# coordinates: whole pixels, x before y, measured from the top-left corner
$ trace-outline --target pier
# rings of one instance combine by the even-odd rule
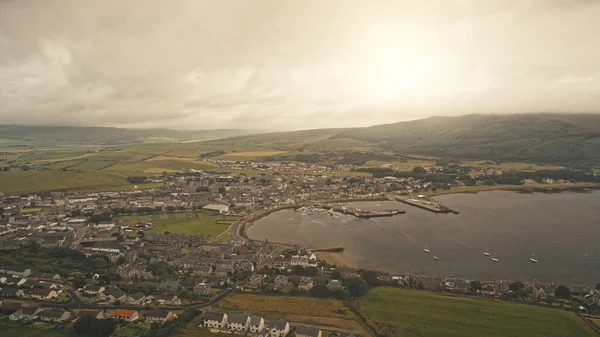
[[[396,197],[396,200],[403,203],[425,210],[435,213],[439,213],[446,214],[450,213],[455,214],[459,214],[459,210],[454,210],[438,203],[432,201],[428,199],[422,199],[403,197]]]
[[[385,217],[392,216],[400,214],[404,214],[407,212],[403,210],[394,209],[384,210],[366,210],[350,207],[337,205],[317,204],[312,207],[328,210],[329,212],[333,212],[350,215],[360,218],[364,218]]]

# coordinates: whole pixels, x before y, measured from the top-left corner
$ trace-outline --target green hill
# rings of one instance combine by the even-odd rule
[[[0,144],[26,145],[37,146],[68,145],[116,145],[136,143],[160,143],[190,140],[223,138],[256,133],[248,130],[238,130],[234,129],[222,130],[193,130],[151,129],[132,129],[109,127],[82,127],[60,126],[38,126],[16,125],[0,125]]]
[[[506,161],[523,161],[549,163],[558,163],[589,162],[600,163],[600,115],[584,114],[521,114],[519,115],[468,115],[456,117],[434,117],[413,121],[351,129],[341,132],[333,137],[357,139],[379,144],[386,149],[399,153],[409,153],[463,159],[482,159]]]

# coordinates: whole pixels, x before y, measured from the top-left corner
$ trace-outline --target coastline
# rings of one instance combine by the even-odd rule
[[[429,197],[442,195],[459,194],[466,194],[482,192],[497,191],[510,191],[526,193],[533,193],[537,192],[544,193],[556,193],[566,191],[572,191],[576,192],[580,191],[600,189],[600,183],[574,183],[570,184],[543,184],[521,185],[504,185],[482,186],[475,186],[451,188],[450,190],[440,190],[433,192],[423,192],[423,194]]]

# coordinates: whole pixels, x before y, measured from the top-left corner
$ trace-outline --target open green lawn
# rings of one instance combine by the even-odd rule
[[[369,316],[376,321],[397,325],[397,336],[415,336],[426,337],[430,336],[459,337],[467,336],[490,337],[516,336],[521,337],[535,336],[554,337],[591,337],[596,336],[577,316],[570,312],[559,310],[506,302],[497,302],[488,300],[460,297],[453,297],[429,292],[394,288],[374,288],[360,302],[361,311],[365,316]]]
[[[223,220],[223,216],[197,212],[185,212],[183,213],[162,214],[154,215],[139,215],[119,217],[119,225],[132,225],[140,221],[147,221],[154,224],[153,232],[162,233],[169,231],[173,233],[180,233],[189,235],[194,234],[202,234],[209,239],[225,231],[230,226],[227,224],[219,224],[215,222]],[[226,220],[237,220],[237,217],[227,216]]]
[[[18,326],[19,322],[7,321],[3,319],[0,323],[0,336],[8,336],[31,337],[53,337],[66,336],[70,334],[66,330],[62,333],[51,329],[49,324],[40,324],[24,326]]]

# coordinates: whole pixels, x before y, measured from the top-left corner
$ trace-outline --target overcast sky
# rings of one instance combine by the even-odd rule
[[[600,1],[588,0],[496,0],[385,1],[319,0],[241,0],[237,1],[165,0],[0,0],[0,123],[114,126],[133,127],[287,129],[373,125],[436,115],[457,115],[471,113],[559,112],[600,112]]]

